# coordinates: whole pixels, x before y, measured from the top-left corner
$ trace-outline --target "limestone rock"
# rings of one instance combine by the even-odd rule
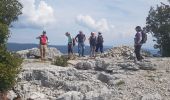
[[[105,88],[102,89],[97,91],[91,91],[85,94],[85,99],[83,100],[112,100],[112,95],[113,95],[111,91],[112,90],[109,90]]]
[[[40,50],[37,48],[32,48],[32,49],[17,51],[16,53],[20,55],[21,57],[22,58],[26,58],[24,59],[29,58],[40,58]],[[53,47],[49,47],[47,50],[46,54],[46,58],[50,59],[51,61],[53,59],[57,56],[61,56],[62,54],[60,51]]]
[[[156,93],[154,94],[147,94],[142,96],[141,100],[162,100],[162,96],[160,94]]]
[[[63,94],[59,96],[56,100],[83,100],[84,97],[82,93],[80,92],[74,91],[70,91],[68,92]]]
[[[38,100],[169,100],[170,96],[170,84],[169,86],[170,80],[170,72],[169,74],[170,58],[157,58],[147,57],[141,62],[134,63],[133,48],[126,46],[121,47],[116,47],[105,52],[102,57],[98,56],[94,59],[90,59],[88,56],[84,57],[78,57],[74,59],[69,61],[69,65],[66,67],[52,65],[50,61],[46,62],[41,62],[36,59],[25,59],[22,65],[22,70],[18,76],[18,82],[15,87],[15,90],[19,93],[23,100],[31,99]],[[14,93],[10,93],[9,99],[11,100],[17,95]],[[24,51],[22,56],[27,56],[28,51]]]
[[[94,62],[87,61],[83,61],[78,63],[77,63],[75,67],[75,68],[83,70],[94,69],[95,65]]]

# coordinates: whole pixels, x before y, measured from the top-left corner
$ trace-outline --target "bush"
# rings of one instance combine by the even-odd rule
[[[115,84],[118,86],[123,85],[125,84],[125,81],[121,80]]]
[[[21,69],[21,67],[22,59],[21,59],[14,54],[10,54],[12,53],[6,51],[2,49],[0,49],[0,92],[5,92],[9,90],[13,87],[14,87],[14,86],[16,82],[16,78]]]
[[[68,57],[64,56],[59,56],[61,57],[56,57],[55,62],[54,60],[54,65],[66,67],[68,64]]]

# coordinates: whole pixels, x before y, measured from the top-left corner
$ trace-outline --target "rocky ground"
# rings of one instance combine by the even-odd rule
[[[109,50],[100,56],[96,57],[95,59],[89,57],[77,58],[73,60],[69,60],[69,65],[66,67],[52,65],[50,61],[41,62],[37,59],[25,59],[22,65],[22,71],[18,77],[18,83],[15,88],[16,91],[10,91],[9,95],[8,95],[11,99],[17,96],[16,93],[17,93],[21,96],[22,100],[170,100],[170,58],[154,58],[150,56],[146,53],[143,53],[145,60],[141,62],[134,63],[133,48],[128,47],[124,46],[122,47],[117,47]]]

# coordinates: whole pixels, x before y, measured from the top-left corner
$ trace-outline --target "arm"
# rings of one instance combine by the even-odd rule
[[[84,37],[84,43],[86,39],[86,38],[85,34]]]
[[[48,41],[48,37],[46,36],[47,41]]]
[[[36,38],[36,39],[40,39],[40,36],[39,36],[37,37]]]
[[[89,45],[90,43],[91,36],[87,39],[89,40]]]
[[[78,36],[78,34],[75,38],[75,41],[78,42],[77,38]]]

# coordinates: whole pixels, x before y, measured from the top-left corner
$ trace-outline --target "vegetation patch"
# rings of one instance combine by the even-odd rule
[[[125,84],[125,81],[121,80],[115,84],[118,86],[120,86]]]
[[[60,56],[56,57],[56,58],[54,62],[54,65],[66,67],[68,64],[68,60],[69,60],[67,56]]]
[[[22,59],[21,59],[17,56],[16,55],[11,53],[4,50],[0,50],[0,91],[3,92],[10,90],[14,86],[16,82],[16,78],[21,69],[21,67]]]

